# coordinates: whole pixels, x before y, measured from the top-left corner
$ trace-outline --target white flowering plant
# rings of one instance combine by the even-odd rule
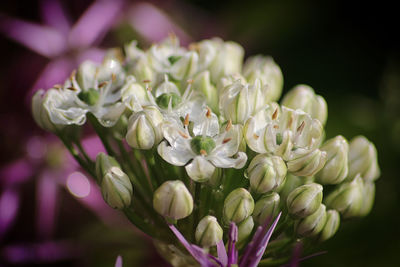
[[[374,182],[380,175],[376,150],[373,144],[361,135],[348,142],[342,135],[325,141],[324,127],[328,114],[326,101],[307,85],[299,85],[292,89],[277,103],[282,94],[283,78],[281,70],[272,58],[259,55],[247,58],[244,64],[244,49],[237,43],[224,41],[218,38],[197,42],[185,47],[180,46],[176,36],[172,35],[160,43],[154,44],[146,50],[139,49],[136,42],[129,43],[123,51],[115,49],[109,51],[101,65],[86,61],[62,84],[34,95],[32,103],[33,117],[40,127],[57,135],[80,164],[98,183],[105,201],[113,208],[121,210],[135,226],[154,239],[154,244],[162,256],[174,266],[263,266],[284,264],[293,258],[293,252],[301,245],[304,255],[316,249],[319,243],[332,237],[339,228],[340,220],[368,215],[373,205],[375,188]],[[87,155],[80,142],[82,130],[87,127],[93,129],[103,143],[107,153],[99,153],[95,161]]]

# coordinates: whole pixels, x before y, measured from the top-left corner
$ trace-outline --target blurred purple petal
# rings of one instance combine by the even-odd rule
[[[58,190],[57,179],[59,178],[57,174],[47,171],[38,179],[36,193],[37,208],[36,213],[36,227],[38,236],[42,238],[46,239],[50,238],[53,234],[55,226],[56,215],[57,209]]]
[[[30,92],[26,95],[26,99],[30,102],[34,92],[40,89],[44,89],[46,90],[52,87],[56,84],[62,84],[65,79],[70,75],[75,66],[73,62],[69,59],[63,57],[49,62],[48,64],[41,73],[37,79]]]
[[[73,27],[70,33],[69,38],[69,43],[71,47],[87,47],[93,44],[95,41],[100,40],[103,36],[116,21],[118,15],[122,9],[124,1],[120,0],[98,0],[93,3],[85,12],[78,21]]]
[[[8,189],[0,195],[0,241],[4,235],[10,227],[16,218],[18,211],[20,202],[19,193],[16,191],[12,189]]]
[[[103,59],[106,51],[98,48],[91,48],[87,50],[86,50],[81,53],[77,55],[77,58],[76,63],[79,64],[84,61],[87,60],[91,60],[95,62],[101,63]]]
[[[238,256],[238,252],[235,247],[235,245],[238,239],[238,229],[235,223],[231,222],[230,225],[229,231],[228,246],[228,254],[227,252],[228,260],[228,266],[230,266],[233,264],[237,264]]]
[[[217,243],[217,250],[218,258],[221,262],[223,266],[226,266],[228,261],[227,255],[225,247],[223,240],[221,240],[221,241]]]
[[[136,30],[147,39],[151,42],[157,42],[167,37],[169,33],[173,32],[180,40],[183,45],[190,43],[191,37],[189,36],[168,17],[163,11],[159,9],[155,6],[149,3],[139,3],[132,6],[128,13],[128,19],[132,26]]]
[[[34,168],[34,166],[26,159],[20,159],[6,166],[0,170],[0,181],[2,185],[7,186],[15,185],[24,182],[29,179],[33,176]]]
[[[289,264],[290,266],[291,267],[297,267],[299,266],[300,258],[302,250],[302,244],[301,242],[297,242],[293,250],[292,257]]]
[[[8,17],[3,17],[0,23],[0,31],[10,38],[24,45],[30,49],[46,57],[50,58],[59,55],[65,51],[66,47],[66,40],[62,33],[59,32],[55,29],[47,26],[43,26],[21,20]]]
[[[94,161],[98,153],[105,152],[104,146],[98,136],[90,136],[92,137],[85,138],[82,143],[82,145],[85,150],[91,159],[92,158]]]
[[[23,244],[11,245],[3,248],[2,253],[2,257],[8,262],[14,264],[30,264],[49,263],[64,260],[76,258],[80,257],[80,249],[76,245],[69,242],[63,241],[65,242],[60,241],[56,242],[48,242],[36,244]]]
[[[123,261],[122,262],[122,257],[119,255],[116,260],[115,265],[115,267],[122,267]]]
[[[59,0],[42,0],[40,5],[41,9],[41,15],[45,23],[50,26],[56,29],[61,33],[66,34],[69,32],[70,28],[70,23],[66,13],[65,13],[63,8]]]

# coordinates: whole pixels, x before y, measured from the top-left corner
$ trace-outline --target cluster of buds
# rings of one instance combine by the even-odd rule
[[[339,228],[340,219],[365,216],[371,210],[374,200],[375,181],[380,175],[376,150],[373,144],[364,137],[356,137],[349,142],[341,135],[325,141],[324,126],[327,120],[327,103],[310,86],[300,85],[290,90],[279,105],[283,84],[282,71],[272,58],[258,55],[250,57],[243,63],[244,51],[240,45],[218,39],[205,40],[182,48],[176,36],[172,36],[146,50],[138,49],[136,41],[126,45],[125,53],[113,49],[106,55],[102,64],[84,62],[64,83],[46,91],[39,91],[33,98],[32,112],[39,127],[57,134],[84,169],[96,179],[106,202],[112,207],[123,211],[130,221],[160,243],[179,251],[179,241],[188,252],[180,251],[181,259],[170,260],[176,266],[196,260],[203,266],[256,266],[260,261],[287,258],[287,253],[299,240],[308,239],[324,241],[332,237]],[[100,153],[94,162],[86,153],[80,143],[81,128],[89,124],[104,144],[107,154]],[[265,248],[271,238],[278,244],[271,253]],[[277,225],[277,233],[272,233]],[[283,221],[277,222],[282,215]]]

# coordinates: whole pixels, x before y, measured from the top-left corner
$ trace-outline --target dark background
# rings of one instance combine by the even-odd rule
[[[371,213],[365,218],[343,222],[336,236],[321,246],[321,250],[327,250],[328,254],[305,261],[301,266],[399,266],[397,254],[400,250],[400,217],[398,209],[400,189],[400,111],[400,69],[399,18],[398,9],[389,1],[303,1],[217,1],[213,0],[169,1],[149,1],[156,4],[168,14],[196,40],[217,35],[227,39],[236,41],[245,47],[246,55],[260,54],[271,55],[282,69],[285,80],[284,91],[288,90],[296,84],[304,83],[313,87],[318,94],[323,95],[328,104],[327,138],[340,134],[349,139],[358,134],[364,135],[376,144],[382,175],[376,184],[377,191],[375,205]],[[30,113],[25,101],[24,95],[45,63],[44,59],[0,35],[1,62],[0,67],[0,120],[2,124],[0,134],[1,155],[0,159],[3,165],[20,156],[22,152],[20,144],[29,133],[39,131],[30,119]],[[2,1],[1,13],[40,23],[37,1],[15,1]],[[64,1],[71,14],[79,15],[92,1]],[[121,45],[121,38],[116,34],[111,34],[102,45]],[[28,74],[24,68],[32,69]]]

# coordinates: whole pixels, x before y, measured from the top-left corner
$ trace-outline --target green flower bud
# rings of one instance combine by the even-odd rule
[[[158,106],[164,109],[167,109],[171,102],[171,107],[174,108],[181,102],[181,98],[178,94],[174,93],[164,93],[162,94],[156,98],[156,102]]]
[[[337,231],[339,227],[340,223],[340,217],[339,213],[335,210],[328,210],[326,213],[326,222],[321,232],[320,231],[319,241],[322,242],[327,240],[331,238]]]
[[[96,159],[96,167],[95,165],[96,174],[98,181],[102,181],[103,178],[106,174],[112,167],[116,167],[120,168],[120,164],[117,162],[115,158],[108,155],[102,152],[101,152],[97,154]]]
[[[124,104],[131,110],[136,112],[142,110],[142,106],[143,106],[150,103],[150,101],[147,90],[140,83],[136,82],[136,80],[133,76],[129,76],[128,75],[126,84],[121,89],[121,99]]]
[[[101,184],[101,189],[102,195],[107,204],[116,209],[122,209],[130,205],[132,197],[133,189],[129,177],[118,167],[111,167],[106,173],[103,178]]]
[[[249,217],[237,225],[238,229],[238,238],[237,243],[238,241],[238,247],[240,247],[245,244],[245,242],[252,232],[252,231],[254,227],[254,221],[252,216],[249,216]]]
[[[279,192],[280,198],[282,203],[286,203],[288,196],[293,190],[306,183],[303,181],[305,180],[304,177],[293,176],[295,175],[288,173],[285,180],[286,180],[281,187],[277,188],[280,189],[275,191],[278,192]]]
[[[326,161],[327,153],[318,149],[316,149],[304,155],[300,155],[299,157],[294,157],[294,159],[290,159],[287,163],[288,170],[297,176],[312,176],[320,170],[322,169]]]
[[[324,167],[316,174],[316,178],[319,183],[324,184],[337,184],[343,181],[346,177],[348,173],[348,154],[349,146],[345,138],[341,136],[337,136],[329,140],[319,149],[327,153],[327,160]]]
[[[287,170],[285,162],[280,157],[276,156],[269,156],[266,154],[259,154],[252,160],[247,170],[247,174],[250,182],[251,189],[258,193],[266,193],[277,188],[284,182],[286,175]]]
[[[153,106],[147,106],[141,112],[135,113],[129,118],[128,127],[126,138],[127,143],[132,147],[138,149],[143,149],[147,150],[152,148],[160,142],[162,138],[161,124],[163,121],[163,116],[157,108]]]
[[[253,215],[252,215],[256,221],[257,222],[261,225],[265,223],[269,218],[275,218],[279,210],[280,196],[276,192],[272,192],[272,193],[265,195],[262,196],[256,203],[254,209]]]
[[[358,216],[360,211],[363,204],[363,182],[362,177],[358,175],[352,182],[345,183],[328,195],[325,202],[328,207],[336,210],[341,213],[344,218],[354,217]]]
[[[354,178],[358,173],[366,181],[371,182],[376,180],[380,175],[380,169],[378,165],[377,156],[377,152],[374,144],[364,137],[363,136],[359,136],[352,139],[350,143],[349,150],[349,171],[348,178],[350,179]]]
[[[45,90],[38,90],[34,95],[32,99],[32,114],[34,119],[38,126],[47,131],[54,132],[63,128],[63,126],[54,124],[50,119],[49,114],[47,110],[43,105],[43,103],[47,97],[49,95],[43,91]],[[51,89],[48,91],[52,90],[56,90],[54,89]]]
[[[205,97],[207,103],[210,108],[215,112],[219,112],[218,105],[218,95],[217,90],[210,80],[210,75],[209,71],[205,71],[200,73],[194,78],[194,80],[192,86],[194,89],[203,93]]]
[[[296,231],[299,235],[304,237],[309,236],[314,236],[321,232],[326,223],[326,208],[324,204],[321,204],[317,210],[317,211],[310,215],[296,222]]]
[[[363,191],[363,199],[361,208],[359,212],[359,216],[366,216],[370,212],[372,208],[374,203],[375,193],[375,184],[373,183],[368,182],[364,182]]]
[[[270,102],[277,101],[280,97],[282,92],[283,84],[283,76],[280,68],[271,57],[266,57],[258,55],[258,56],[249,57],[244,64],[243,73],[249,83],[253,83],[256,79],[260,79],[263,85],[268,85],[264,88],[267,92],[267,97]]]
[[[100,95],[99,91],[93,88],[89,88],[89,89],[82,91],[78,93],[78,98],[85,103],[90,106],[92,106],[96,105],[100,97]]]
[[[224,202],[223,213],[224,218],[226,222],[232,222],[239,223],[243,221],[253,213],[254,207],[254,201],[250,193],[246,189],[242,188],[237,188],[230,193],[226,198]]]
[[[215,142],[213,139],[213,138],[206,136],[200,136],[200,135],[195,137],[191,140],[190,145],[193,151],[199,155],[203,153],[200,152],[203,150],[209,155],[211,152],[216,146]]]
[[[167,181],[162,184],[154,193],[153,198],[153,206],[156,211],[161,215],[167,218],[176,220],[184,218],[188,216],[192,213],[193,207],[193,199],[190,193],[185,186],[184,183],[178,180],[173,181]]]
[[[95,80],[97,68],[97,66],[94,62],[90,61],[83,61],[85,62],[81,63],[76,73],[76,74],[75,78],[79,86],[82,90],[86,90],[94,87]]]
[[[222,240],[223,234],[223,230],[214,216],[205,216],[198,224],[196,229],[195,236],[197,243],[204,247],[208,247],[215,246],[218,242]]]
[[[287,204],[288,210],[290,214],[297,218],[303,218],[308,216],[314,213],[318,209],[321,204],[323,193],[322,195],[323,188],[320,184],[314,183],[303,185],[297,188],[290,193],[287,199]]]
[[[310,87],[306,85],[298,85],[289,91],[284,97],[282,101],[282,105],[294,109],[298,109],[302,110],[307,113],[312,117],[319,120],[323,124],[325,124],[327,119],[327,106],[326,102],[323,97],[315,94],[314,90]]]

